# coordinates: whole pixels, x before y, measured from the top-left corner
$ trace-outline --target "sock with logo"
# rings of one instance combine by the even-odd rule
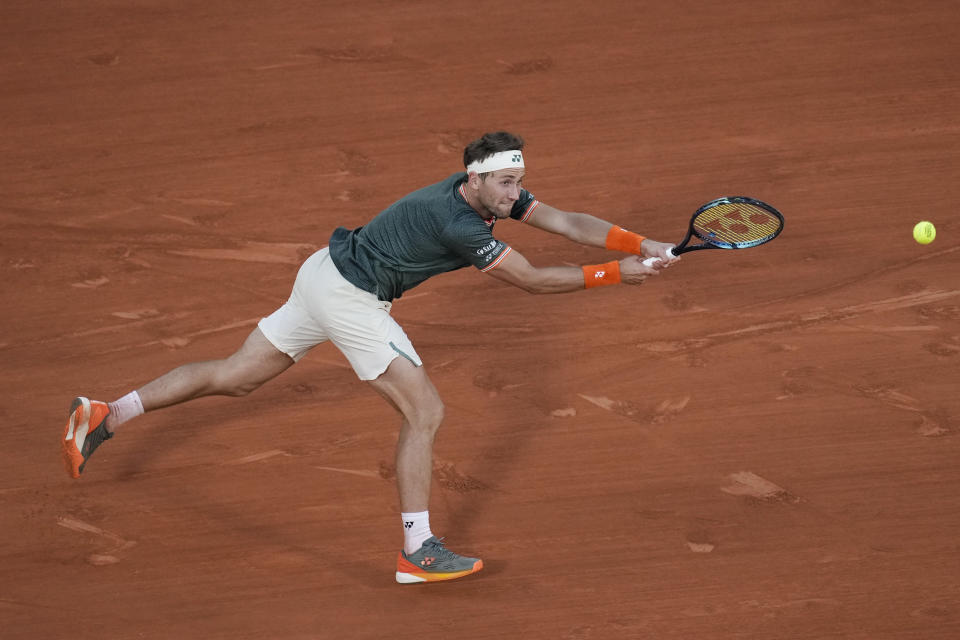
[[[407,555],[415,552],[421,547],[423,543],[433,535],[430,529],[429,520],[429,511],[411,513],[401,513],[404,530],[404,550]]]
[[[108,430],[112,433],[114,428],[123,423],[144,413],[144,409],[140,398],[137,391],[133,391],[113,402],[109,402],[108,406],[111,414],[115,417],[116,421],[110,426],[114,427]]]

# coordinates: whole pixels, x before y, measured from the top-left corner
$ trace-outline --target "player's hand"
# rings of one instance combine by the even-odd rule
[[[667,252],[674,246],[674,244],[659,242],[646,238],[641,244],[641,250],[644,258],[659,258],[661,261],[657,263],[667,268],[681,259],[677,256],[673,256]]]
[[[666,267],[667,263],[662,261],[658,261],[652,265],[645,265],[642,258],[634,255],[623,259],[619,261],[621,283],[638,285],[643,283],[649,276],[658,275],[661,270]]]

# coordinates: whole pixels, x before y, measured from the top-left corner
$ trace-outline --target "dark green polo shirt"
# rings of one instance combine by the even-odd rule
[[[489,224],[466,203],[461,188],[468,174],[460,172],[442,181],[410,193],[383,210],[367,224],[352,230],[341,227],[335,230],[330,240],[330,255],[341,274],[355,286],[375,294],[380,300],[391,301],[432,276],[471,265],[483,271],[491,269],[510,249],[492,236],[493,220]],[[524,221],[539,203],[531,193],[521,188],[520,197],[513,207],[511,218]]]

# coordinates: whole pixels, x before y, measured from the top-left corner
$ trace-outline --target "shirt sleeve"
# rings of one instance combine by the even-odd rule
[[[448,248],[481,271],[486,272],[496,267],[506,256],[511,250],[508,245],[496,239],[478,216],[476,222],[471,224],[455,223],[450,225],[444,230],[443,239]]]
[[[513,206],[510,217],[520,221],[525,222],[540,203],[533,194],[525,189],[521,189],[520,196]]]

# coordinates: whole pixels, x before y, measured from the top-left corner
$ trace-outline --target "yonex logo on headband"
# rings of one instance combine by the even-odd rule
[[[515,168],[525,168],[522,152],[519,150],[509,150],[492,154],[483,160],[471,162],[467,167],[467,172],[486,173],[502,169]]]

